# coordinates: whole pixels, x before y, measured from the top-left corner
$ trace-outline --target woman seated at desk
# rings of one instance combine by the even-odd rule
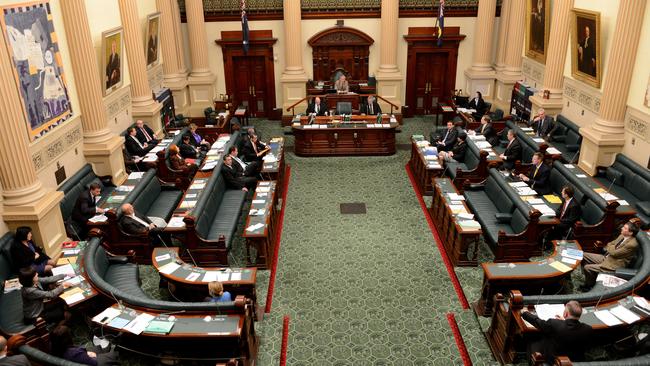
[[[120,365],[116,352],[112,351],[98,354],[96,352],[88,351],[86,348],[78,346],[74,346],[70,329],[64,325],[60,325],[53,330],[50,337],[51,345],[51,351],[54,356],[59,357],[72,362],[94,366],[99,366]]]
[[[10,251],[12,260],[15,268],[31,267],[41,276],[51,273],[52,268],[56,265],[56,260],[52,259],[45,254],[42,249],[32,241],[32,230],[30,227],[22,226],[16,230],[14,241],[11,245]]]
[[[210,302],[227,302],[232,301],[232,296],[228,291],[224,291],[223,284],[218,281],[213,281],[208,283],[209,296],[206,300]]]
[[[197,131],[198,128],[196,124],[192,123],[189,127],[190,130],[186,135],[190,137],[190,144],[197,148],[197,149],[208,150],[210,147],[210,143],[203,138],[202,137]]]
[[[196,171],[198,167],[193,161],[187,161],[180,155],[180,151],[178,147],[174,144],[169,146],[169,160],[171,168],[175,170],[180,171],[186,170],[187,174],[193,175]]]
[[[48,286],[64,279],[64,275],[62,274],[55,276],[39,278],[38,274],[32,267],[20,268],[19,281],[22,286],[21,291],[23,306],[23,316],[25,324],[34,324],[39,317],[42,317],[46,322],[51,323],[63,322],[69,318],[70,314],[64,310],[64,302],[57,297],[64,292],[64,289],[72,286],[70,283],[64,282],[52,290],[48,290]],[[46,307],[45,300],[50,300]]]

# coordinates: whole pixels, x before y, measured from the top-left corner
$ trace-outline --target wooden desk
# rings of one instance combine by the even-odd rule
[[[517,177],[512,174],[510,174],[504,177],[512,189],[518,194],[520,199],[532,209],[536,209],[535,205],[545,205],[553,210],[553,215],[546,215],[542,214],[539,219],[539,224],[542,229],[540,230],[546,230],[551,228],[559,223],[559,219],[555,216],[555,210],[560,207],[560,203],[553,203],[545,196],[540,194],[530,195],[526,195],[519,193],[521,189],[528,189],[530,188],[527,183],[522,181]],[[561,199],[552,193],[546,196],[555,196],[557,199]],[[543,203],[535,203],[535,200],[541,200]]]
[[[427,159],[425,153],[425,146],[420,146],[421,143],[426,141],[423,136],[412,136],[411,141],[411,154],[409,162],[409,166],[416,182],[417,188],[422,195],[431,195],[433,192],[432,182],[433,178],[442,176],[443,170],[436,156],[430,155],[431,159]]]
[[[539,330],[528,325],[521,316],[524,307],[531,310],[533,306],[524,306],[523,297],[518,291],[513,291],[509,301],[502,296],[498,297],[490,327],[486,333],[486,338],[495,357],[501,364],[508,364],[512,363],[518,352],[525,352],[525,347],[531,335],[538,334]],[[594,311],[610,310],[620,305],[638,315],[641,319],[632,324],[646,321],[648,317],[644,312],[637,310],[632,295],[625,298],[609,302],[598,306],[583,307],[583,312],[580,321],[591,326],[594,330],[594,340],[601,340],[604,344],[612,340],[607,337],[625,329],[630,326],[623,322],[619,325],[613,326],[608,326],[595,315]]]
[[[458,216],[460,214],[471,214],[464,200],[452,200],[448,194],[458,194],[458,192],[449,178],[433,178],[434,192],[429,214],[438,229],[440,238],[446,250],[448,257],[454,266],[477,266],[477,258],[479,242],[482,231],[478,222],[470,219],[465,219]],[[454,210],[449,206],[454,202]],[[456,209],[457,206],[462,206],[462,209]]]
[[[84,249],[87,243],[86,241],[80,241],[75,248],[64,248],[61,257],[63,259],[69,259],[69,263],[74,270],[75,277],[73,277],[81,282],[65,290],[59,297],[61,298],[67,303],[68,307],[74,310],[85,308],[86,301],[95,297],[98,293],[87,281],[83,265],[83,259]],[[79,292],[83,297],[76,300],[70,296]],[[78,250],[77,254],[73,253]]]
[[[151,260],[154,267],[159,273],[161,280],[161,284],[166,283],[174,296],[183,301],[203,301],[208,295],[208,283],[216,279],[222,283],[225,290],[231,292],[233,298],[237,295],[242,295],[252,300],[256,309],[256,282],[257,268],[251,268],[197,267],[183,261],[179,255],[179,247],[158,247],[153,250]],[[179,267],[168,273],[160,272],[161,268],[171,263],[177,263]],[[200,275],[194,280],[189,280],[188,275],[195,277],[194,272]]]
[[[501,263],[482,263],[483,275],[483,281],[481,297],[473,306],[476,313],[482,316],[492,316],[493,297],[498,293],[506,293],[515,289],[524,294],[538,294],[542,289],[547,293],[556,293],[562,286],[565,280],[570,277],[573,270],[580,266],[581,260],[577,260],[572,264],[562,262],[562,251],[568,248],[581,250],[579,243],[573,240],[561,241],[553,241],[554,251],[550,256],[541,261],[529,262]],[[566,266],[567,271],[562,271],[550,265],[558,261]]]
[[[248,107],[244,106],[240,106],[236,110],[235,109],[234,116],[238,118],[241,126],[248,126],[249,124],[249,112]]]
[[[277,192],[278,186],[276,181],[259,181],[251,203],[251,205],[242,236],[246,241],[246,247],[247,265],[251,266],[255,266],[261,269],[269,269],[274,252],[276,241],[276,233],[278,220],[277,199]],[[256,251],[256,257],[255,264],[252,263],[250,256],[250,247],[254,247]],[[263,215],[250,215],[255,210],[264,210]]]
[[[351,123],[338,123],[339,117],[326,116],[316,117],[314,124],[308,126],[309,116],[301,117],[301,124],[293,124],[292,128],[295,139],[295,153],[299,156],[357,156],[380,155],[392,155],[396,153],[395,134],[398,123],[393,121],[385,114],[381,124],[375,124],[378,119],[374,116],[355,116],[351,116]]]
[[[285,163],[284,144],[285,142],[284,137],[275,137],[269,140],[268,146],[272,149],[264,157],[261,173],[264,180],[275,181],[280,190],[284,185]],[[272,156],[274,157],[273,161],[269,161],[268,156]]]
[[[111,307],[119,310],[120,314],[111,320],[103,323],[96,317],[92,320],[96,324],[101,325],[104,332],[115,333],[121,333],[121,343],[137,351],[161,357],[168,357],[170,352],[176,357],[199,358],[209,358],[215,361],[233,358],[241,358],[244,365],[255,365],[258,347],[258,343],[251,320],[247,320],[243,315],[221,315],[204,313],[190,314],[186,313],[168,314],[150,311],[141,311],[125,307],[121,309],[115,304]],[[138,335],[123,329],[125,327],[117,327],[117,317],[128,322],[143,314],[154,316],[153,320],[166,321],[174,321],[174,325],[168,334],[163,334],[144,331]]]

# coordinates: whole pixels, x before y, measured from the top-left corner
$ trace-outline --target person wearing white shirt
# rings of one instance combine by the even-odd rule
[[[238,150],[236,146],[232,146],[229,150],[229,155],[232,156],[234,169],[243,172],[243,176],[253,177],[257,177],[261,169],[262,165],[259,160],[252,161],[247,163],[238,157]]]
[[[124,233],[131,235],[138,236],[147,234],[153,241],[154,245],[159,244],[162,239],[160,235],[163,229],[155,225],[147,216],[137,214],[132,204],[126,203],[121,206],[122,215],[119,220],[119,226]]]

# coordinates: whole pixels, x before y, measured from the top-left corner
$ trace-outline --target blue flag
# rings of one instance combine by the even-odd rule
[[[249,49],[249,29],[247,17],[245,9],[245,0],[242,0],[242,10],[241,14],[242,30],[242,40],[244,53],[247,53]]]
[[[444,12],[445,0],[440,0],[439,12],[438,19],[438,24],[437,45],[438,47],[442,46],[443,42],[442,36],[443,38],[444,20]]]

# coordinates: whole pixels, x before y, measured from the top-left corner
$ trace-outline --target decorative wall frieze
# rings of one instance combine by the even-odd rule
[[[68,151],[72,149],[82,141],[83,136],[80,117],[76,116],[69,121],[50,133],[46,137],[31,145],[30,148],[33,164],[37,172],[43,169]]]
[[[629,132],[641,138],[647,142],[650,142],[650,115],[635,108],[628,106],[626,111],[625,122],[625,129]]]
[[[537,85],[537,89],[541,88],[543,84],[544,73],[545,69],[545,65],[539,63],[527,57],[523,57],[522,68],[522,74],[529,80],[528,84],[532,84],[530,80],[534,81]]]
[[[106,109],[107,120],[111,121],[119,114],[125,110],[131,107],[131,97],[130,86],[126,85],[104,98],[104,102]]]
[[[565,77],[564,80],[564,85],[563,96],[572,101],[597,114],[599,113],[602,95],[600,91],[579,81],[577,81],[571,78]]]

